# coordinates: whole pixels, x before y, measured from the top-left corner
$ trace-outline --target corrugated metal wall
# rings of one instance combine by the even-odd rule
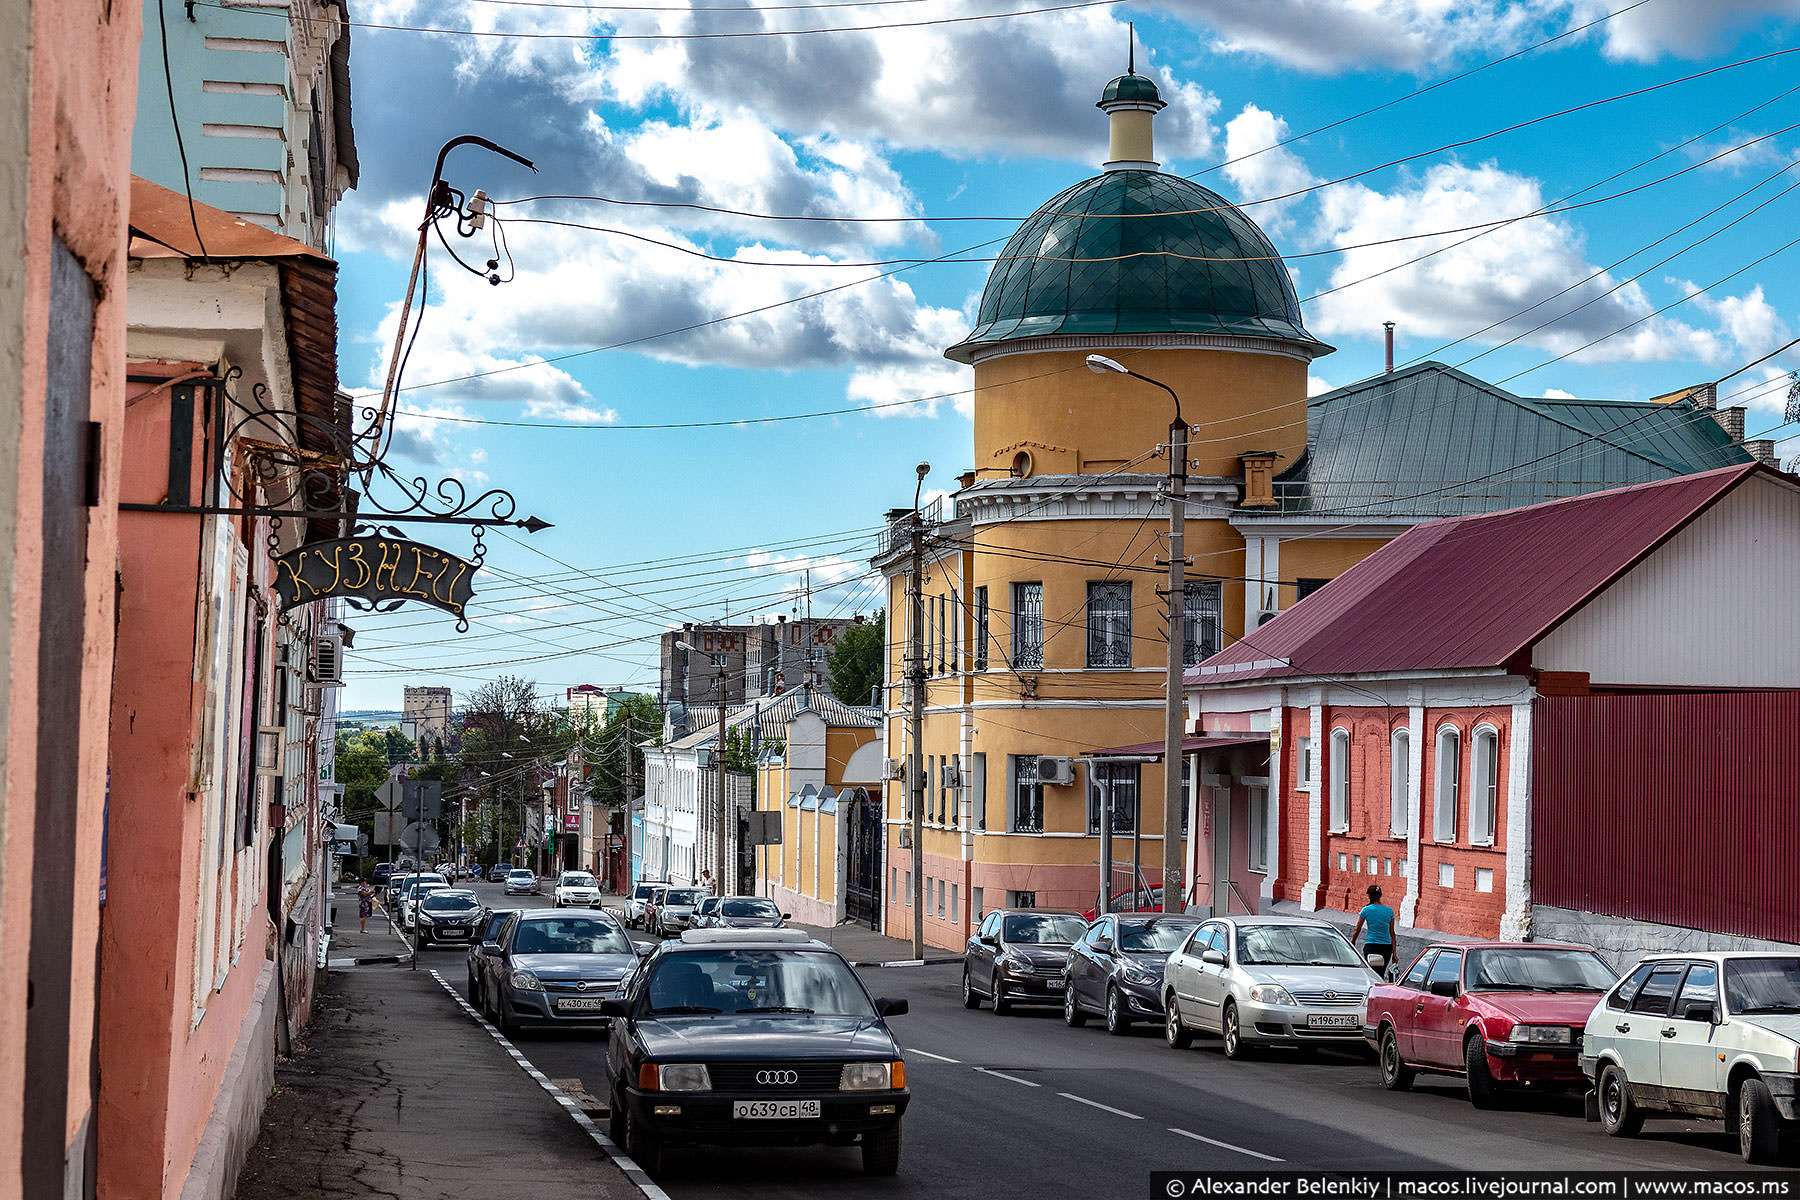
[[[1543,697],[1536,700],[1533,758],[1533,898],[1536,903],[1724,933],[1800,942],[1800,691]]]

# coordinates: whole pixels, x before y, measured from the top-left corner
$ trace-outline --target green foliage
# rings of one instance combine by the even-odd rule
[[[723,759],[726,769],[731,772],[751,774],[755,772],[756,760],[756,753],[746,730],[738,728],[733,728],[726,731]]]
[[[623,807],[632,796],[642,794],[644,777],[642,743],[660,741],[663,717],[654,699],[643,695],[632,695],[621,700],[594,736],[585,740],[590,762],[590,792],[596,802],[614,808]],[[628,753],[631,769],[626,770]]]
[[[826,666],[831,692],[840,700],[851,705],[869,705],[873,689],[883,682],[885,643],[885,610],[877,612],[870,622],[847,627],[827,654]]]

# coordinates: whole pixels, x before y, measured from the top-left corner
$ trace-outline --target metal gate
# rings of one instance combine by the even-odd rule
[[[846,914],[849,919],[877,930],[880,926],[882,867],[882,817],[880,801],[870,796],[866,789],[859,787],[853,790],[848,821],[848,839],[846,893]]]

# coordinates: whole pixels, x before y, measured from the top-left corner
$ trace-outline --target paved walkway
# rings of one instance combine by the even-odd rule
[[[424,1200],[492,1200],[499,1196],[581,1196],[585,1200],[640,1200],[643,1195],[580,1125],[446,992],[431,970],[460,990],[467,973],[461,951],[426,950],[417,969],[391,964],[356,966],[332,971],[294,1056],[276,1064],[276,1088],[263,1117],[262,1130],[239,1182],[238,1200],[388,1196]],[[367,934],[358,934],[353,891],[337,896],[337,933],[330,950],[333,958],[365,958],[405,951],[377,909]]]

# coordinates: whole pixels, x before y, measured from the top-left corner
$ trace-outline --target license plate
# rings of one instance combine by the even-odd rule
[[[1308,1017],[1308,1027],[1315,1029],[1354,1029],[1360,1027],[1361,1017],[1355,1014],[1313,1014]]]
[[[438,930],[438,936],[448,939],[460,938],[466,936],[467,930],[453,928]]]
[[[821,1115],[820,1102],[816,1100],[799,1100],[795,1101],[738,1101],[733,1103],[733,1117],[740,1119],[790,1119],[817,1118]]]
[[[580,998],[558,999],[557,1004],[558,1011],[566,1012],[583,1011],[599,1011],[603,1002],[602,998],[593,997],[589,998]]]

